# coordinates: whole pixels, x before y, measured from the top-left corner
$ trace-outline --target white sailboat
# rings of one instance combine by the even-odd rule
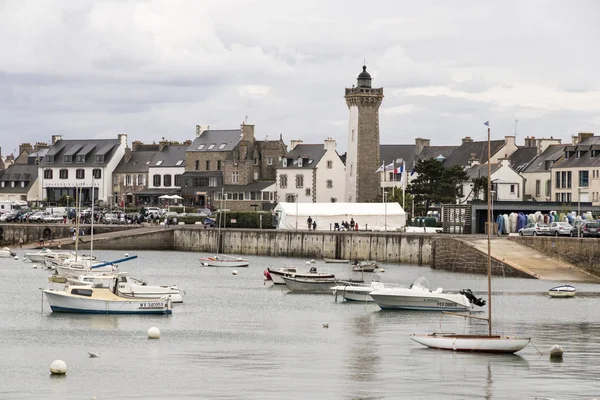
[[[485,122],[488,129],[488,176],[487,199],[488,204],[487,215],[487,228],[488,249],[487,253],[488,291],[488,317],[484,318],[457,314],[465,317],[484,320],[488,322],[488,335],[464,335],[437,333],[429,334],[413,334],[409,337],[414,341],[427,347],[432,348],[446,350],[472,352],[503,353],[514,353],[521,350],[530,343],[531,338],[527,338],[498,335],[493,335],[492,324],[492,300],[491,273],[491,233],[492,229],[491,202],[491,166],[489,162],[491,158],[490,143],[490,133],[489,122]]]

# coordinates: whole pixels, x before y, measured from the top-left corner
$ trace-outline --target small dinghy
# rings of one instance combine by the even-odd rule
[[[571,285],[562,285],[549,289],[548,294],[552,297],[560,298],[573,297],[576,295],[576,288]]]

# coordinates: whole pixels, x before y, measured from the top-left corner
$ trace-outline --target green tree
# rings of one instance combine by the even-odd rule
[[[472,179],[473,185],[473,199],[478,199],[479,197],[480,192],[483,192],[484,198],[484,200],[487,200],[487,189],[488,181],[487,176],[480,176],[480,177]]]
[[[414,170],[419,175],[407,186],[407,192],[413,195],[415,202],[424,205],[424,215],[426,215],[432,204],[445,203],[455,203],[459,193],[459,188],[463,182],[468,180],[467,174],[461,166],[457,165],[447,168],[439,161],[433,158],[418,161]]]

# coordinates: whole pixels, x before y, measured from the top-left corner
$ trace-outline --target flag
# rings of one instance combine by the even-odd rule
[[[489,121],[486,121],[484,124],[484,125],[489,127]]]
[[[415,172],[415,171],[414,167],[411,171],[410,176],[413,176]]]
[[[401,177],[400,181],[400,185],[404,190],[405,186],[404,179],[404,174],[402,174]]]
[[[393,171],[394,169],[394,163],[391,163],[385,166],[385,171]]]
[[[394,170],[394,174],[401,174],[403,171],[403,165],[399,165],[401,166],[395,168]]]
[[[379,173],[384,171],[384,163],[382,163],[381,167],[376,170],[376,173]]]

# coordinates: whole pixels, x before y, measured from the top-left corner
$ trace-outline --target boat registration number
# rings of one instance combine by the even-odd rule
[[[164,308],[164,302],[146,302],[144,303],[140,303],[139,308],[142,309],[147,309]]]
[[[437,302],[437,306],[444,307],[452,307],[456,304],[449,302]]]

